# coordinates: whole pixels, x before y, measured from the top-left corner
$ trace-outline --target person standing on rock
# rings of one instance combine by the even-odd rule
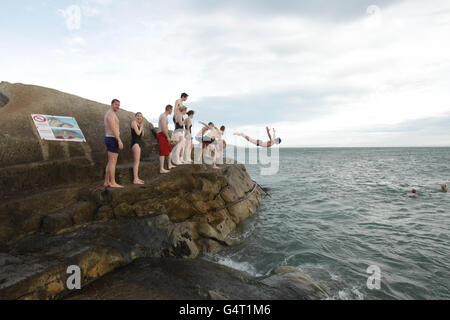
[[[225,151],[227,145],[225,139],[224,141],[223,136],[225,133],[226,128],[225,126],[221,126],[220,131],[217,133],[216,140],[217,158],[219,160],[219,164],[223,164],[223,157],[224,149]]]
[[[174,112],[173,121],[176,127],[176,117],[180,111],[182,107],[184,107],[183,101],[184,102],[186,102],[189,96],[187,93],[182,93],[180,99],[176,100],[175,105]]]
[[[144,148],[144,143],[142,139],[145,133],[144,130],[144,126],[145,122],[142,114],[143,113],[139,112],[135,114],[136,120],[133,121],[131,125],[131,148],[133,153],[134,159],[133,175],[134,177],[133,183],[137,185],[143,185],[145,181],[139,179],[138,172],[139,168],[142,149]]]
[[[186,163],[193,163],[191,156],[193,146],[192,139],[193,141],[192,132],[192,120],[194,117],[195,112],[191,109],[187,114],[187,116],[184,122],[185,126],[185,148],[183,157],[183,161]]]
[[[176,116],[175,130],[172,135],[172,141],[176,143],[175,147],[173,148],[172,163],[176,165],[182,165],[187,164],[183,160],[183,156],[185,147],[184,126],[185,126],[184,119],[185,114],[186,116],[187,108],[183,106],[180,108],[180,112]]]
[[[169,170],[176,167],[172,165],[171,160],[172,152],[173,150],[170,144],[170,139],[168,129],[168,116],[172,114],[173,108],[171,105],[167,105],[164,113],[160,115],[159,121],[157,139],[158,139],[160,154],[160,173],[163,174],[169,173],[169,171],[165,170],[164,166],[166,156],[168,159],[168,166]]]
[[[209,124],[199,121],[199,122],[203,127],[201,131],[197,133],[195,139],[201,143],[202,150],[200,154],[200,158],[195,160],[200,163],[201,159],[200,159],[203,155],[203,159],[210,158],[212,159],[212,167],[217,170],[220,169],[216,164],[216,160],[217,152],[215,145],[216,137],[216,133],[220,131],[211,121]],[[209,133],[205,135],[208,131]]]
[[[123,149],[123,144],[120,138],[119,118],[117,117],[117,113],[120,108],[120,100],[114,99],[111,104],[111,108],[107,112],[104,118],[105,130],[105,138],[104,140],[107,148],[108,154],[108,163],[106,167],[104,187],[117,188],[123,188],[123,186],[117,184],[115,180],[115,173],[117,161],[119,155]]]

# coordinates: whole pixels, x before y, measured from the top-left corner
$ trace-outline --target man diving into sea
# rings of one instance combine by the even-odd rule
[[[270,141],[264,142],[260,140],[253,139],[246,135],[242,133],[234,133],[234,135],[243,137],[244,138],[251,143],[257,145],[255,146],[269,148],[277,144],[281,144],[282,141],[281,138],[276,138],[276,132],[274,128],[273,131],[273,138],[271,134],[269,127],[266,127],[267,133]]]

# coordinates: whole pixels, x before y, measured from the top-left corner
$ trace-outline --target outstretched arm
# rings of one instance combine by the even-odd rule
[[[209,126],[205,123],[201,121],[199,121],[199,124],[201,124],[205,127],[209,128]]]
[[[272,141],[272,136],[271,136],[269,127],[266,127],[267,132],[269,139],[269,141]]]

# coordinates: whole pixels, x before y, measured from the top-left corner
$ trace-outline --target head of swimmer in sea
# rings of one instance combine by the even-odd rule
[[[188,112],[187,113],[188,117],[191,119],[195,118],[194,117],[195,111],[191,110]]]
[[[111,103],[111,107],[114,112],[118,112],[120,108],[120,101],[117,99],[113,99]]]
[[[445,184],[444,183],[441,187],[441,190],[446,192],[447,191],[448,191],[447,185]]]
[[[418,193],[416,189],[412,189],[411,193],[413,194],[417,194]]]
[[[181,98],[183,102],[187,101],[187,100],[189,96],[187,93],[182,93],[181,96]]]
[[[139,112],[135,114],[135,117],[138,124],[142,124],[143,122],[143,116],[141,112]]]

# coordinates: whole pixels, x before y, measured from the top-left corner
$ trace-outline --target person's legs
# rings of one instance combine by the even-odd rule
[[[248,141],[256,145],[257,145],[257,140],[253,139],[246,135],[242,133],[234,133],[234,135],[243,137],[244,138]]]
[[[185,146],[185,144],[184,137],[182,136],[179,137],[179,141],[178,143],[180,146],[179,157],[178,155],[179,163],[181,164],[185,164],[184,161],[183,157]]]
[[[111,155],[111,160],[109,169],[110,179],[110,183],[109,187],[114,188],[122,188],[124,187],[116,183],[115,178],[115,174],[117,161],[119,154],[114,153],[110,153]]]
[[[213,169],[219,169],[221,168],[217,167],[217,161],[216,163],[217,154],[217,150],[215,145],[211,145],[211,157],[213,161]]]
[[[134,157],[133,176],[133,183],[136,184],[144,184],[144,181],[140,179],[138,175],[140,162],[141,153],[141,149],[139,145],[140,144],[135,144],[132,148],[133,155]]]
[[[104,186],[105,188],[109,187],[110,183],[110,170],[111,156],[109,151],[108,153],[108,160],[107,165],[105,171],[105,177]]]
[[[165,158],[167,157],[163,156],[160,156],[160,173],[163,174],[169,173],[169,171],[164,169],[165,162]],[[170,163],[170,160],[169,161]]]
[[[191,155],[192,149],[192,143],[191,136],[188,135],[185,139],[185,148],[183,158],[184,162],[188,163],[192,163]]]
[[[171,158],[172,160],[173,151],[169,154],[168,159],[168,166],[169,170],[174,169],[172,168],[176,168],[176,166],[172,164]]]
[[[217,163],[222,164],[223,164],[223,157],[224,147],[223,140],[219,140],[217,144]]]
[[[177,141],[176,145],[173,149],[172,156],[170,159],[172,159],[173,164],[178,165],[182,165],[183,163],[180,158],[180,153],[182,150],[183,141],[183,137],[179,137]]]

